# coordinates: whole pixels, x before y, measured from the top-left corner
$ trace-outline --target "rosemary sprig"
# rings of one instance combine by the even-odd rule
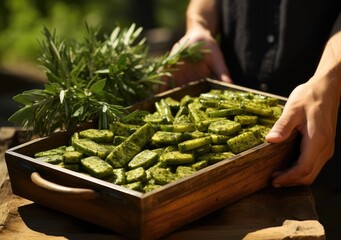
[[[110,123],[120,118],[127,117],[127,107],[152,95],[156,86],[163,83],[162,77],[170,75],[171,67],[179,63],[182,57],[196,59],[201,53],[199,44],[181,48],[175,53],[167,53],[163,56],[152,58],[148,56],[148,47],[145,43],[145,39],[140,37],[143,28],[136,28],[134,23],[128,29],[115,28],[110,36],[101,36],[98,28],[91,27],[86,24],[86,37],[80,41],[61,41],[57,36],[55,30],[52,34],[45,26],[43,30],[44,40],[40,42],[42,54],[39,60],[46,74],[48,82],[43,89],[35,89],[24,92],[12,98],[23,106],[10,117],[9,121],[20,124],[26,128],[32,128],[33,133],[43,136],[50,134],[58,129],[66,129],[92,119],[99,119],[99,128],[108,128]]]

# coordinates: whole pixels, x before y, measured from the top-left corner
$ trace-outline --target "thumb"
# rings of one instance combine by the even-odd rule
[[[295,119],[291,117],[291,114],[285,114],[285,112],[283,112],[283,114],[277,121],[269,132],[265,137],[266,141],[273,143],[278,143],[283,141],[287,139],[291,134],[296,127],[296,124],[291,120]]]
[[[227,83],[233,83],[233,82],[228,72],[226,73],[222,73],[220,76],[220,80]]]

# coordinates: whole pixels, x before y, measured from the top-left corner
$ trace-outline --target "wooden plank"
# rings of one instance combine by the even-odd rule
[[[262,236],[263,240],[274,239],[284,239],[289,236],[289,232],[284,236],[276,236],[284,238],[270,238],[269,231],[275,234],[281,229],[285,219],[298,219],[300,224],[304,224],[306,220],[312,220],[319,225],[314,209],[313,200],[309,188],[299,187],[300,188],[280,189],[273,189],[267,188],[257,192],[232,204],[181,228],[163,237],[162,239],[196,239],[200,240],[213,239],[241,239],[246,236]],[[107,239],[122,240],[127,238],[114,232],[80,220],[65,214],[55,211],[14,195],[7,195],[6,207],[8,207],[5,212],[0,207],[0,216],[8,212],[7,221],[0,232],[0,239],[50,239],[54,240],[65,239]],[[319,234],[320,228],[319,227],[312,229],[300,239],[311,239],[311,237]],[[266,231],[263,236],[261,231]],[[6,188],[11,187],[8,184]],[[0,201],[4,200],[0,197]]]

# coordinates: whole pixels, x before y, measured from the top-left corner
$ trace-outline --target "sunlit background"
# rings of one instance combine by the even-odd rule
[[[17,104],[12,100],[13,96],[25,90],[42,87],[45,77],[40,68],[37,60],[41,54],[39,40],[43,39],[42,29],[45,26],[51,30],[55,30],[60,37],[73,39],[82,38],[85,33],[85,23],[94,26],[100,26],[104,34],[109,33],[117,26],[127,27],[134,23],[144,29],[143,36],[147,37],[147,43],[150,48],[150,54],[159,54],[169,50],[176,40],[180,37],[184,30],[185,10],[189,0],[175,1],[171,0],[49,0],[0,0],[0,126],[13,125],[6,120],[18,109]]]

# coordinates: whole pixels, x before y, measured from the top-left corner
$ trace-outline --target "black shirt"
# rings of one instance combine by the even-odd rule
[[[322,53],[323,49],[338,15],[341,9],[341,0],[335,0],[222,0],[222,28],[221,46],[234,83],[239,85],[270,92],[284,96],[288,96],[293,89],[299,84],[307,81],[314,73]]]

